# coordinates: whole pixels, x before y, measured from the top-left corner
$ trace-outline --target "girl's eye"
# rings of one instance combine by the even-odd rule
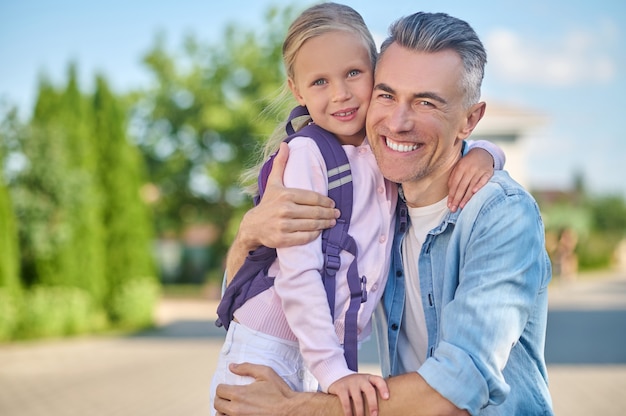
[[[314,81],[312,85],[323,85],[327,82],[323,79],[319,79],[315,81]]]
[[[362,72],[361,71],[354,69],[356,70],[353,70],[349,71],[348,76],[351,77],[358,75]]]

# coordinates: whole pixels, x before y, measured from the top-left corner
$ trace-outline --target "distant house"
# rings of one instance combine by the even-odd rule
[[[526,150],[529,142],[540,128],[548,122],[548,117],[536,111],[507,104],[486,100],[487,106],[485,114],[470,138],[474,140],[489,140],[502,148],[506,155],[506,163],[505,168],[515,180],[528,189],[527,158]]]

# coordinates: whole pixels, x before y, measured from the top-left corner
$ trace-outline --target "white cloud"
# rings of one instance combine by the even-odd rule
[[[615,78],[618,66],[609,52],[617,37],[613,23],[604,21],[601,25],[593,27],[597,31],[572,30],[557,38],[526,37],[507,29],[495,29],[484,39],[489,58],[489,69],[494,76],[516,83],[559,86],[568,86],[585,83],[607,83]]]

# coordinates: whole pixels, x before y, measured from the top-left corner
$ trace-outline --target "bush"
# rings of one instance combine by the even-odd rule
[[[19,320],[19,301],[14,292],[3,289],[0,288],[0,341],[4,341],[11,340],[14,336]]]
[[[66,287],[38,286],[25,293],[18,333],[19,338],[37,338],[56,337],[84,333],[91,331],[98,321],[92,299],[86,291],[78,288]]]
[[[153,280],[143,279],[135,279],[124,284],[116,290],[112,297],[110,308],[110,316],[116,327],[123,329],[138,329],[150,327],[154,324],[154,308],[157,302],[160,292],[158,283]]]
[[[613,258],[613,254],[620,240],[620,235],[608,233],[600,233],[594,232],[586,238],[582,239],[577,248],[577,252],[579,261],[579,266],[581,270],[595,270],[610,268]]]

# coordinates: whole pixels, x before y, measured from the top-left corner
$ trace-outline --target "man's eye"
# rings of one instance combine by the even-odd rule
[[[323,79],[319,79],[315,81],[314,81],[312,85],[322,85],[326,83],[327,82]]]
[[[359,70],[355,70],[357,69],[349,71],[348,76],[351,77],[355,76],[360,74],[362,72]]]

